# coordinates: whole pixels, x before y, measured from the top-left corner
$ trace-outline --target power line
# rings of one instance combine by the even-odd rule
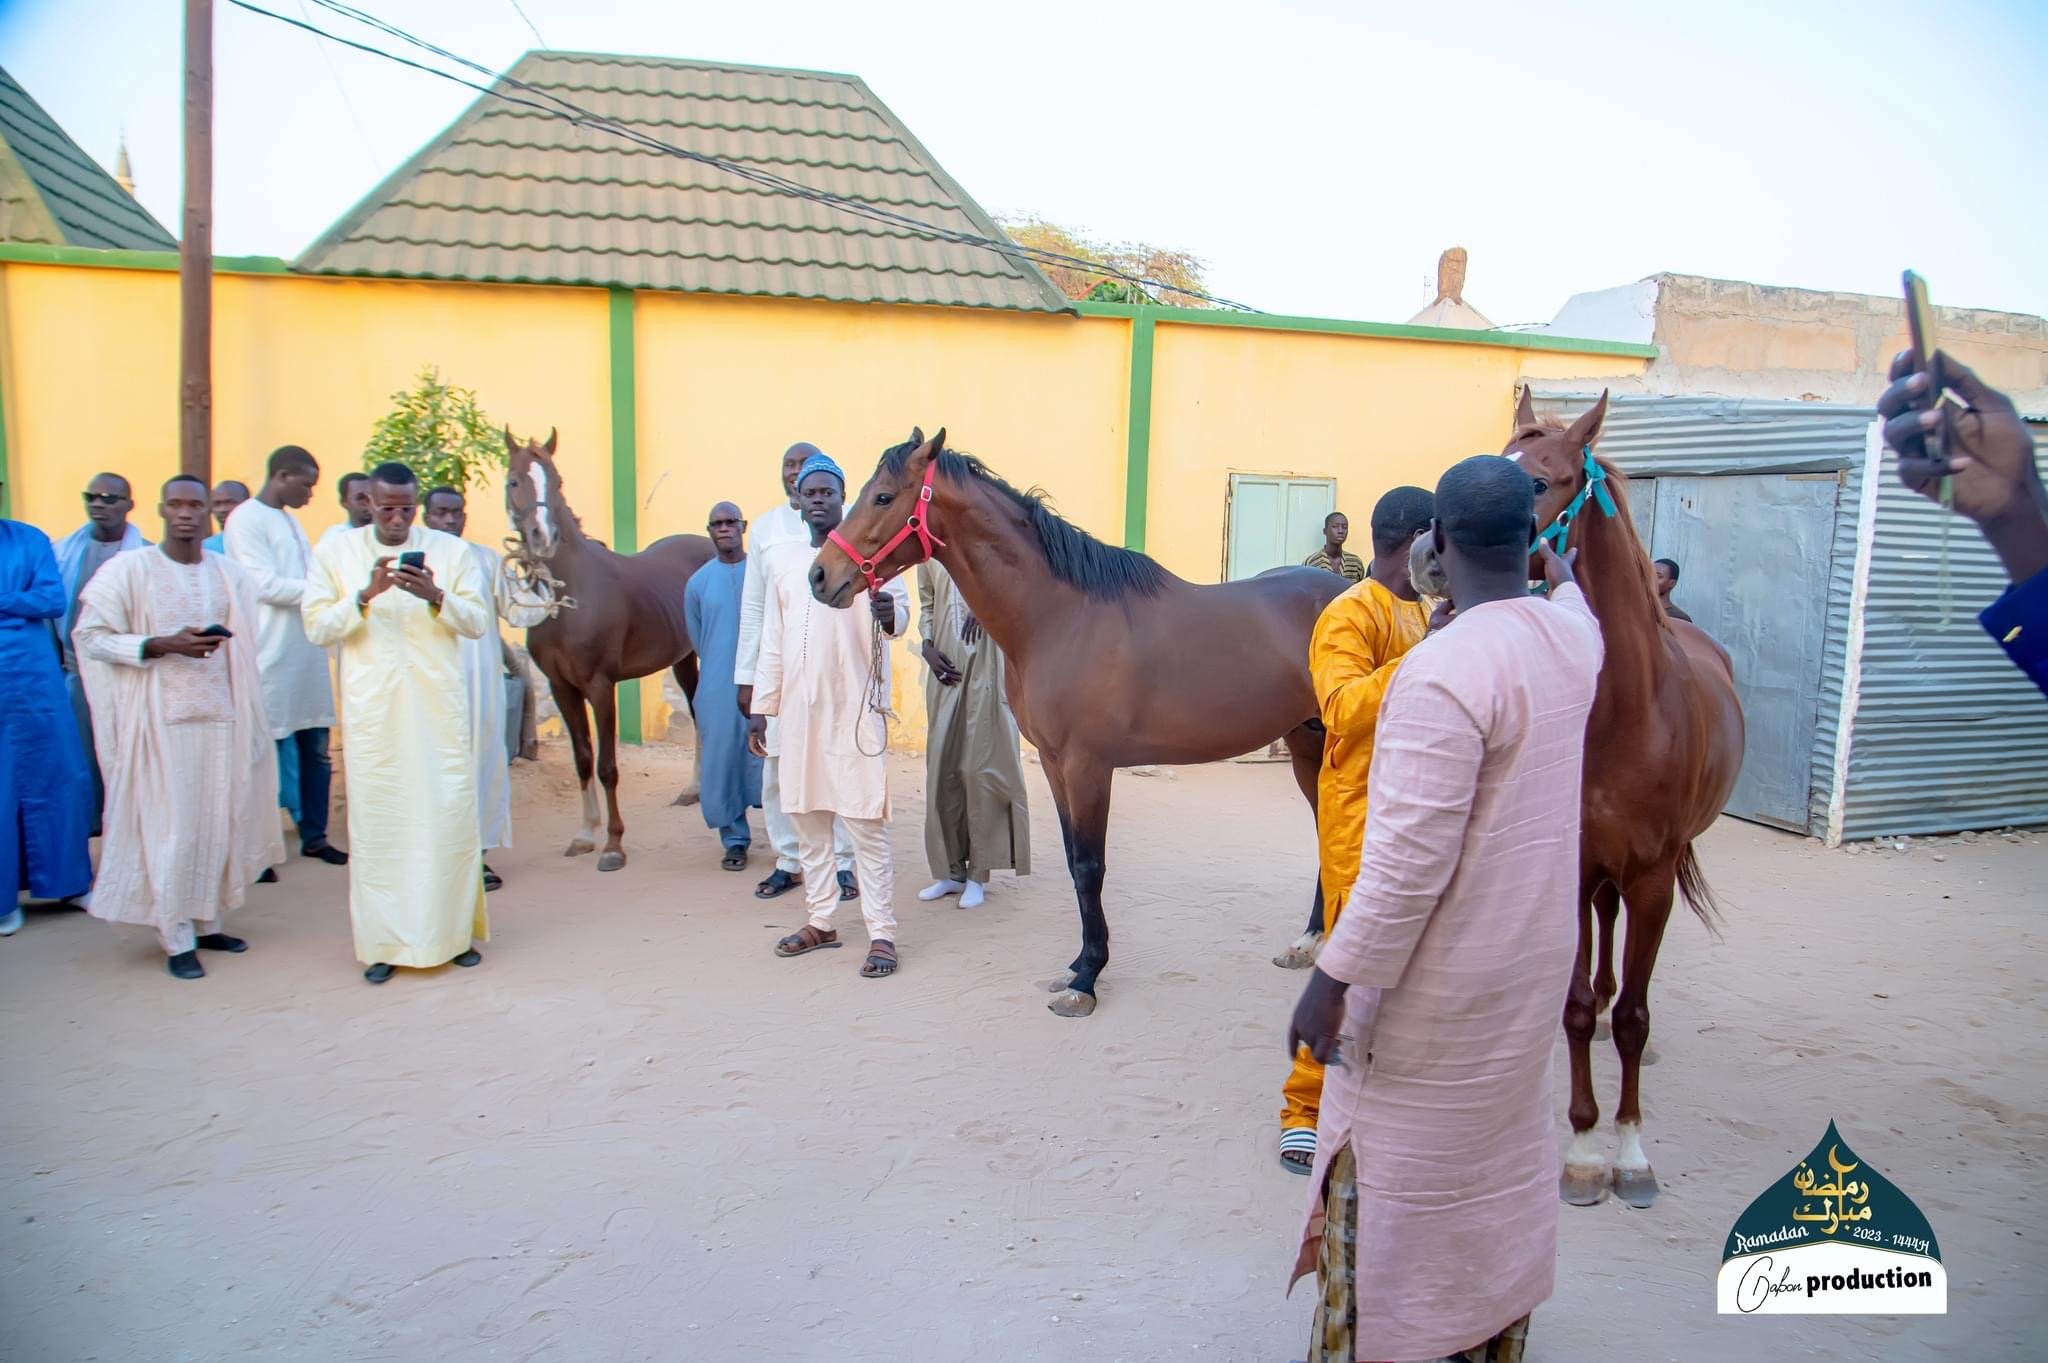
[[[932,224],[896,211],[809,186],[758,167],[667,143],[617,120],[591,112],[553,92],[502,73],[432,43],[339,0],[311,0],[314,4],[491,79],[490,86],[366,42],[357,41],[265,8],[248,0],[229,0],[238,7],[344,45],[575,125],[617,136],[641,147],[704,165],[775,192],[797,197],[924,237],[983,250],[1013,258],[1068,267],[1084,273],[1122,280],[1137,287],[1187,296],[1222,307],[1248,312],[1260,310],[1219,296],[1130,273],[1100,262]],[[536,98],[525,98],[506,92],[506,85]]]
[[[550,46],[526,12],[518,0],[510,0],[511,6],[533,34],[536,40],[544,50]]]

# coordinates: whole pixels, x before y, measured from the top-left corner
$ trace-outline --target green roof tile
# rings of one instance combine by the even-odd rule
[[[354,207],[295,263],[299,271],[481,281],[576,284],[881,303],[918,303],[1036,311],[1071,311],[1071,305],[1033,264],[994,252],[935,240],[913,231],[768,189],[718,170],[486,95]],[[508,75],[669,143],[768,170],[804,185],[890,209],[935,226],[1000,239],[1001,231],[859,78],[839,74],[604,54],[529,52]]]
[[[176,240],[54,121],[5,69],[0,67],[0,239],[103,249],[176,250]]]

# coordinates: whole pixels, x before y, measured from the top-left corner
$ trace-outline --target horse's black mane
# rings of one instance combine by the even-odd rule
[[[1020,491],[972,455],[947,448],[936,455],[938,475],[950,481],[979,480],[1001,493],[1024,512],[1054,578],[1076,587],[1090,597],[1109,600],[1157,596],[1173,578],[1160,564],[1143,554],[1104,543],[1069,522],[1048,505],[1043,490]],[[916,444],[907,442],[887,449],[881,464],[892,476],[900,476]]]

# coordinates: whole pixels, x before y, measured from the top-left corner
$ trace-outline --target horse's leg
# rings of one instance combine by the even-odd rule
[[[1596,1024],[1595,1039],[1602,1039],[1609,1035],[1611,1023],[1608,1013],[1617,990],[1613,959],[1613,941],[1616,922],[1621,910],[1620,893],[1617,886],[1608,880],[1595,891],[1593,908],[1598,929],[1598,949],[1597,968],[1592,984]]]
[[[700,677],[698,655],[694,652],[672,666],[672,671],[685,697],[694,732],[696,727],[695,696]],[[676,806],[689,806],[697,804],[700,798],[702,770],[702,731],[695,731],[693,735],[693,764],[690,782],[671,803]]]
[[[607,682],[594,691],[591,702],[597,742],[597,776],[603,787],[608,812],[607,837],[596,868],[602,872],[618,870],[626,864],[626,857],[622,847],[623,822],[618,803],[616,692],[614,685]],[[594,819],[594,805],[591,810]]]
[[[1109,957],[1109,935],[1101,898],[1106,866],[1106,838],[1113,768],[1105,764],[1063,757],[1060,763],[1060,805],[1066,837],[1069,868],[1075,887],[1081,920],[1082,945],[1066,984],[1049,1003],[1050,1010],[1063,1017],[1086,1017],[1094,1011],[1096,982]]]
[[[598,806],[592,782],[594,764],[589,720],[582,692],[550,675],[549,680],[559,713],[570,740],[581,793],[583,822],[581,831],[565,849],[565,856],[578,856],[595,851],[598,822]]]
[[[1598,1106],[1592,1083],[1590,1050],[1594,1029],[1594,996],[1590,979],[1592,935],[1591,903],[1598,886],[1581,884],[1578,941],[1562,1022],[1568,1041],[1571,1098],[1568,1112],[1574,1135],[1565,1157],[1560,1183],[1561,1198],[1571,1205],[1593,1205],[1604,1199],[1609,1185],[1608,1159],[1595,1131],[1598,1121]]]
[[[1660,1191],[1643,1146],[1640,1101],[1640,1071],[1650,1032],[1649,985],[1675,896],[1675,865],[1667,864],[1633,878],[1624,891],[1627,921],[1622,987],[1614,1005],[1613,1034],[1621,1065],[1621,1092],[1616,1111],[1618,1143],[1614,1174],[1615,1194],[1631,1207],[1650,1207]]]
[[[1318,789],[1326,732],[1319,724],[1313,728],[1304,723],[1285,735],[1294,776],[1311,809],[1313,821],[1318,815]],[[1303,934],[1285,951],[1273,958],[1276,965],[1289,969],[1303,969],[1313,965],[1325,932],[1325,907],[1319,855],[1308,925]]]

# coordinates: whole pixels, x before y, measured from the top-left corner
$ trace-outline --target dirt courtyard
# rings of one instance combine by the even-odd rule
[[[802,920],[798,895],[761,905],[749,893],[769,860],[729,875],[697,811],[667,807],[687,765],[672,747],[625,753],[629,867],[609,876],[559,854],[577,821],[564,744],[515,767],[518,848],[491,856],[504,876],[483,965],[364,984],[349,943],[344,872],[296,859],[228,927],[251,941],[245,956],[208,955],[203,983],[171,980],[149,932],[45,910],[0,947],[0,1360],[593,1360],[1285,1360],[1302,1356],[1312,1291],[1284,1295],[1305,1184],[1277,1166],[1275,1128],[1286,1022],[1303,978],[1269,963],[1299,928],[1314,858],[1311,828],[1283,766],[1226,764],[1118,780],[1107,886],[1114,955],[1092,1020],[1054,1018],[1040,983],[1073,955],[1078,932],[1052,805],[1036,766],[1030,769],[1038,875],[999,879],[981,911],[923,905],[921,765],[896,759],[894,840],[904,969],[893,981],[861,981],[857,905],[844,906],[849,949],[780,962],[769,944]],[[1730,908],[1725,941],[1674,917],[1653,993],[1655,1065],[1644,1072],[1650,1154],[1667,1191],[1654,1209],[1565,1209],[1557,1295],[1535,1315],[1530,1362],[2041,1358],[2047,1318],[2048,1007],[2043,1000],[2048,851],[2040,837],[1851,854],[1726,820],[1702,844],[1703,865]],[[1861,1156],[1914,1198],[1936,1230],[1951,1283],[1947,1317],[1717,1317],[1713,1273],[1735,1216],[1814,1145],[1831,1117]],[[1617,1094],[1613,1049],[1597,1044],[1603,1115]]]

